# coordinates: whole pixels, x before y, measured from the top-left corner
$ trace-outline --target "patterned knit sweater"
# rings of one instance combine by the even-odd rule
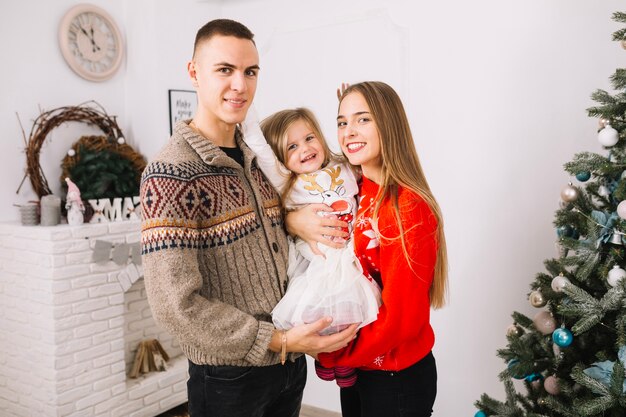
[[[141,182],[142,232],[142,258],[146,291],[154,317],[169,332],[176,337],[188,359],[197,364],[244,366],[265,366],[279,363],[279,355],[267,349],[273,332],[271,311],[283,295],[287,284],[286,272],[288,249],[279,197],[255,164],[253,152],[244,144],[237,131],[236,140],[244,155],[243,168],[209,140],[199,135],[189,127],[189,120],[178,123],[169,142],[145,169]]]
[[[331,353],[320,353],[318,357],[324,367],[347,366],[370,370],[382,370],[395,371],[404,369],[419,361],[430,352],[434,344],[434,334],[430,322],[430,304],[429,291],[433,278],[437,252],[436,230],[438,221],[427,204],[419,195],[408,189],[399,186],[398,201],[406,246],[412,265],[407,262],[399,237],[395,213],[389,200],[384,201],[378,214],[378,228],[380,235],[375,232],[370,221],[374,206],[374,200],[380,186],[363,176],[360,194],[361,198],[354,231],[355,252],[365,271],[378,281],[382,288],[382,303],[377,320],[361,329],[357,338],[344,349]]]

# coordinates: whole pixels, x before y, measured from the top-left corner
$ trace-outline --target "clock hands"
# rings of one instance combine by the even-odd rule
[[[90,34],[81,26],[79,26],[82,32],[90,41],[92,45],[92,51],[94,54],[97,50],[98,51],[102,49],[95,43],[94,36],[94,31],[92,26],[90,29]]]

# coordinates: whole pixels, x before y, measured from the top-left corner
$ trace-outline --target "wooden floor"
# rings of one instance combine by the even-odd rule
[[[341,414],[334,412],[311,406],[307,405],[303,405],[301,409],[300,417],[341,417]],[[173,409],[161,414],[156,417],[189,417],[187,410],[187,406],[188,405],[184,404]]]

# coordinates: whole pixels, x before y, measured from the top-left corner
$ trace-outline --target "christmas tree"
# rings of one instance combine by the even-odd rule
[[[513,313],[513,323],[507,330],[507,346],[496,353],[506,362],[506,369],[499,375],[505,387],[506,399],[503,403],[485,394],[474,404],[479,410],[474,416],[529,417],[626,417],[626,388],[625,373],[626,351],[626,217],[626,69],[617,69],[610,79],[616,91],[614,95],[599,89],[591,95],[597,105],[587,110],[590,117],[599,118],[600,128],[597,138],[606,150],[606,155],[584,152],[577,154],[571,162],[565,164],[565,169],[574,179],[561,190],[562,202],[554,221],[558,238],[559,257],[545,261],[546,272],[537,274],[529,295],[529,303],[540,310],[532,319],[518,312]],[[626,27],[613,33],[613,40],[619,41],[626,50]],[[613,20],[626,24],[626,12],[613,14]],[[518,390],[520,384],[514,384],[514,380],[520,380],[525,389]]]

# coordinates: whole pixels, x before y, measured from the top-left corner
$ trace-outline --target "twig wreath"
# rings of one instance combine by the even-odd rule
[[[144,158],[127,145],[114,116],[109,116],[101,105],[93,100],[79,105],[62,107],[43,112],[35,119],[28,140],[24,134],[27,162],[26,173],[18,192],[27,176],[38,198],[52,193],[39,161],[41,149],[49,133],[57,127],[66,122],[79,122],[96,126],[104,132],[105,136],[84,136],[74,143],[62,163],[63,175],[61,182],[65,185],[64,177],[68,176],[81,188],[82,199],[111,197],[110,193],[126,192],[130,195],[137,195],[141,173],[145,167],[146,163]],[[102,180],[94,190],[94,178],[97,174],[104,177],[104,182],[110,185],[109,189],[103,189]],[[120,184],[120,181],[129,181],[135,186]],[[113,174],[105,172],[107,167],[112,169]],[[114,197],[123,197],[122,193]]]

